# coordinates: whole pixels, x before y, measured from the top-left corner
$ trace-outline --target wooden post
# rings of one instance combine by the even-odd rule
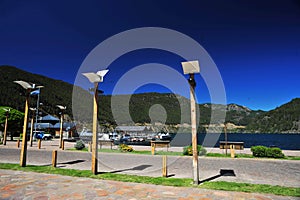
[[[61,110],[61,114],[60,125],[60,137],[59,148],[62,148],[63,134],[63,110]]]
[[[57,163],[57,150],[53,150],[52,155],[52,167],[56,167]]]
[[[38,149],[41,149],[41,141],[43,140],[39,139],[38,140]]]
[[[33,125],[34,121],[33,123],[34,119],[33,117],[35,116],[32,116],[31,123],[30,136],[30,147],[32,147],[33,143]]]
[[[27,128],[28,117],[29,101],[30,93],[30,89],[27,89],[26,94],[25,111],[24,117],[23,134],[22,145],[20,157],[20,165],[21,167],[25,167],[26,165],[27,149],[27,132],[26,134]]]
[[[17,142],[17,148],[21,147],[20,146],[20,139],[18,139]]]
[[[234,145],[230,145],[230,148],[231,158],[235,158],[235,149],[234,151],[235,146]]]
[[[6,116],[5,125],[3,139],[3,145],[6,145],[7,129],[8,119],[8,111],[6,111]]]
[[[227,132],[227,126],[225,122],[224,127],[225,141],[225,155],[227,156],[228,143]]]
[[[192,136],[192,140],[193,158],[193,183],[197,185],[199,184],[199,176],[198,157],[197,138],[196,119],[196,111],[195,94],[195,90],[194,92],[195,87],[194,74],[190,74],[190,79],[188,79],[193,81],[190,81],[190,94],[191,112],[191,118]]]
[[[65,148],[65,140],[62,140],[62,147],[61,147],[63,151]]]
[[[153,142],[151,142],[151,154],[154,155],[155,155],[155,143]]]
[[[98,171],[98,132],[98,100],[98,82],[94,83],[94,93],[93,117],[93,129],[92,146],[92,164],[91,169],[92,173],[96,175]]]
[[[88,144],[88,151],[91,152],[92,152],[92,143],[90,141]]]
[[[165,155],[164,154],[162,158],[163,158],[162,175],[163,177],[167,177],[167,156]]]

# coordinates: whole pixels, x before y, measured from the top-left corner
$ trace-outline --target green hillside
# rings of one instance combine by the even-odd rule
[[[72,95],[73,85],[60,80],[56,80],[43,76],[35,74],[30,73],[11,66],[0,66],[0,105],[4,106],[8,106],[16,109],[20,111],[24,112],[25,106],[25,90],[19,85],[12,81],[21,80],[33,83],[44,86],[41,90],[40,97],[40,101],[42,104],[41,109],[49,113],[53,114],[57,114],[59,111],[56,105],[63,105],[67,106],[66,113],[72,116]],[[30,106],[36,108],[37,96],[31,96]],[[87,91],[82,91],[85,92],[87,95]]]
[[[252,122],[247,125],[247,131],[249,132],[268,133],[300,133],[300,98],[296,98],[291,101],[275,109],[262,114],[263,115],[258,115]]]
[[[12,81],[21,80],[45,86],[41,90],[40,101],[44,104],[40,107],[44,114],[49,113],[53,115],[58,115],[59,111],[56,106],[58,104],[67,106],[66,113],[79,124],[84,123],[91,123],[92,119],[92,95],[87,91],[68,83],[43,76],[27,72],[11,66],[0,66],[0,106],[7,106],[15,109],[24,112],[25,96],[24,89]],[[107,95],[99,95],[99,118],[100,124],[104,124],[108,126],[119,124],[141,124],[157,122],[175,127],[179,124],[190,124],[190,104],[189,99],[175,94],[147,93],[142,94],[126,95],[119,95],[115,96]],[[231,129],[227,132],[247,132],[270,133],[280,133],[287,132],[300,133],[300,99],[298,98],[288,103],[268,112],[262,111],[254,111],[240,105],[234,104],[230,104],[226,106],[207,103],[198,105],[198,109],[197,114],[200,114],[199,131],[205,131],[205,128],[210,122],[212,108],[217,116],[222,116],[222,113],[226,112],[226,123],[231,123]],[[36,97],[32,97],[30,103],[31,107],[36,107]],[[217,126],[222,126],[218,120],[214,122]],[[126,113],[128,110],[132,122]],[[73,91],[78,95],[71,96]],[[129,100],[129,107],[125,105]]]

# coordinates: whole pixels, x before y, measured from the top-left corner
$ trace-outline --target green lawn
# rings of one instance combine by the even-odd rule
[[[21,167],[17,164],[12,164],[0,163],[0,169],[16,170],[37,172],[42,173],[57,174],[69,176],[94,178],[98,179],[113,180],[125,182],[131,182],[160,185],[182,187],[196,187],[210,189],[219,190],[234,191],[238,191],[254,193],[265,193],[279,195],[300,197],[300,188],[276,186],[257,184],[239,183],[219,181],[209,182],[205,182],[198,186],[195,186],[192,184],[193,180],[188,178],[175,178],[153,177],[148,177],[132,175],[121,174],[111,173],[101,173],[97,175],[93,175],[90,170],[81,170],[69,169],[55,168],[48,166],[35,166],[29,165],[25,167]]]
[[[131,152],[121,152],[121,151],[117,149],[113,149],[103,148],[98,150],[99,152],[110,153],[121,153],[134,154],[151,155],[151,151],[143,150],[135,150]],[[159,155],[178,156],[184,156],[182,152],[161,151],[156,151],[155,154],[155,155]],[[219,153],[208,153],[204,156],[208,157],[212,157],[231,158],[230,153],[227,154],[227,155]],[[235,158],[254,158],[259,159],[261,158],[257,158],[250,154],[235,154]],[[279,159],[289,160],[300,160],[300,157],[292,156],[288,156]],[[71,148],[69,149],[66,150],[76,151],[80,151],[73,148]],[[88,151],[88,148],[84,148],[83,150],[79,150],[82,151]],[[265,159],[275,159],[273,158],[262,158]],[[276,158],[278,159],[280,158]]]
[[[111,153],[119,153],[134,154],[151,155],[151,151],[143,150],[135,150],[131,152],[121,152],[121,151],[117,149],[113,149],[103,148],[102,149],[98,149],[98,152]],[[178,156],[182,156],[183,154],[182,152],[178,152],[162,151],[155,151],[155,155],[163,155]],[[77,151],[88,151],[88,148],[84,148],[83,150],[76,150],[75,148],[71,148],[66,150]]]

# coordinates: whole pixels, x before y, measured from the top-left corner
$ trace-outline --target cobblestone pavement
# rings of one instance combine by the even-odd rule
[[[135,200],[152,199],[150,200],[160,199],[169,200],[174,199],[185,200],[200,199],[207,200],[211,199],[222,200],[238,200],[242,199],[261,200],[269,200],[298,199],[293,197],[288,197],[263,194],[236,192],[219,191],[195,188],[176,187],[131,183],[84,178],[70,177],[58,175],[36,173],[6,170],[0,170],[0,199],[6,199],[47,200],[68,199],[72,200],[77,199],[118,199]]]

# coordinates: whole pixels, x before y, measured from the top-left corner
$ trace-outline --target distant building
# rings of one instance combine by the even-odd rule
[[[150,134],[153,134],[153,129],[151,127],[147,126],[117,126],[115,130],[117,132],[121,134],[122,135],[130,135],[131,137],[140,136],[146,137],[147,136]]]
[[[33,129],[34,127],[34,130],[36,125],[36,129],[39,130],[49,131],[53,136],[58,137],[59,137],[60,131],[60,119],[57,118],[51,115],[47,115],[42,117],[38,120],[38,123],[34,123]],[[67,138],[74,137],[78,137],[78,134],[76,128],[76,124],[73,122],[63,122],[63,131],[66,132],[67,132]],[[31,123],[30,122],[28,126],[29,128],[31,127]]]

